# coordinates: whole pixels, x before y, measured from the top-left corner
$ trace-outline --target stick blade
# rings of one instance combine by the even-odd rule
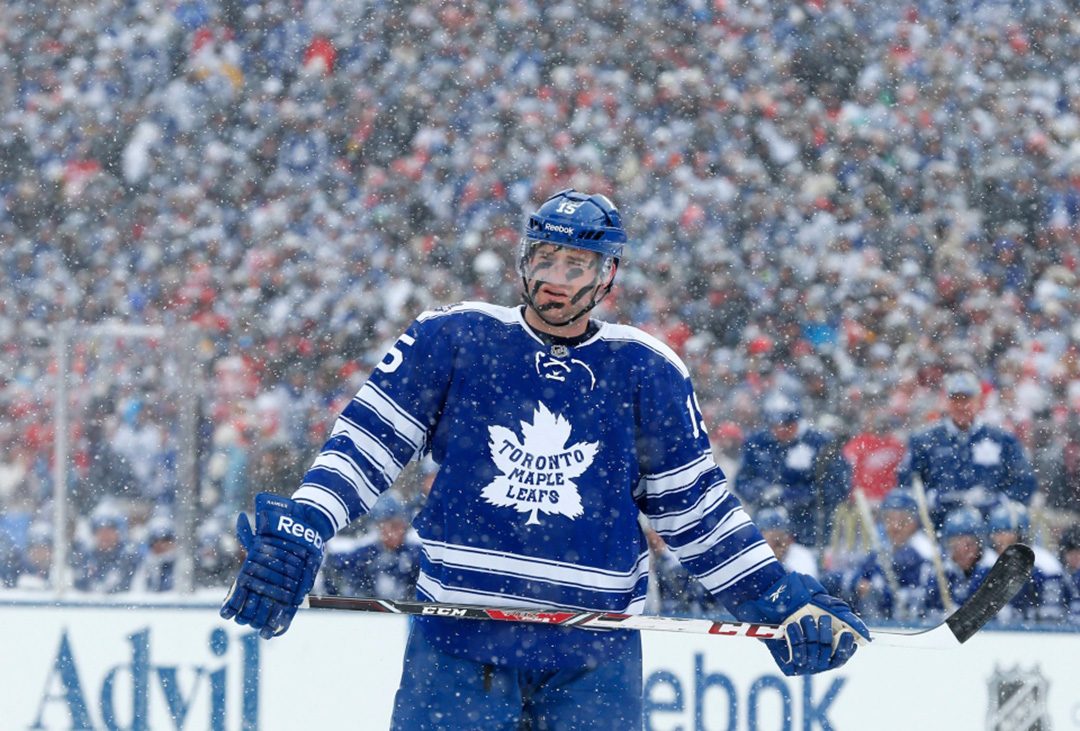
[[[1018,543],[1005,548],[980,586],[965,604],[946,619],[946,623],[959,643],[964,643],[977,632],[1013,598],[1030,578],[1034,562],[1034,553],[1029,546]]]

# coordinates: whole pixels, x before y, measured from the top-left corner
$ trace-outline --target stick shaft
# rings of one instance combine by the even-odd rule
[[[778,639],[785,636],[784,626],[737,621],[716,621],[708,619],[571,610],[495,607],[351,597],[311,595],[303,601],[302,607],[394,614],[527,623],[598,629],[654,630],[757,639]],[[1010,601],[1030,577],[1035,556],[1030,548],[1016,543],[1003,552],[980,586],[963,606],[941,623],[929,629],[918,631],[872,630],[873,644],[921,649],[944,649],[964,643]]]
[[[763,639],[775,639],[784,637],[784,629],[776,625],[734,621],[716,621],[707,619],[674,617],[651,615],[630,615],[621,613],[548,609],[525,609],[362,598],[312,595],[308,597],[303,607],[382,613],[512,622],[599,629],[653,630]]]

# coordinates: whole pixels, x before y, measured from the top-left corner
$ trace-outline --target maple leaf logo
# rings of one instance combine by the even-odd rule
[[[580,442],[568,445],[572,429],[570,423],[561,416],[553,413],[541,402],[533,413],[533,422],[521,421],[521,439],[510,429],[497,425],[489,427],[489,447],[492,459],[501,474],[482,489],[482,497],[492,505],[515,508],[518,512],[530,514],[526,524],[539,524],[539,513],[563,515],[573,520],[584,513],[577,486],[574,482],[592,463],[598,448],[598,442]]]

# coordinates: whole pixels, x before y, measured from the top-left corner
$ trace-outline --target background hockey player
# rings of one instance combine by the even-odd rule
[[[408,510],[399,497],[390,491],[383,494],[368,515],[372,525],[369,532],[352,543],[336,542],[330,546],[323,569],[326,594],[371,597],[398,600],[412,599],[415,595],[415,587],[420,568],[421,542],[410,527]]]
[[[515,308],[468,302],[423,313],[396,342],[332,427],[332,434],[291,499],[264,493],[256,497],[255,528],[241,515],[237,530],[249,553],[221,614],[251,626],[267,639],[287,630],[321,563],[324,541],[372,508],[410,460],[429,453],[439,467],[425,505],[413,522],[425,546],[416,593],[423,600],[523,607],[588,608],[639,614],[645,604],[649,551],[638,520],[641,513],[703,586],[742,620],[789,623],[788,639],[766,643],[785,674],[825,671],[845,663],[868,630],[843,602],[827,594],[813,578],[785,572],[726,484],[712,458],[706,430],[685,366],[667,346],[636,328],[595,321],[588,314],[611,288],[626,240],[621,215],[607,198],[567,189],[551,197],[528,217],[518,259],[525,304]],[[396,729],[487,728],[634,729],[642,724],[641,638],[634,631],[595,632],[531,624],[473,622],[422,616],[412,623],[391,725]]]
[[[986,523],[981,513],[973,507],[961,507],[947,514],[941,532],[946,558],[944,573],[949,592],[955,605],[962,605],[982,582],[992,562],[986,550]],[[923,608],[921,613],[935,618],[943,613],[945,605],[937,576],[931,573],[924,578]]]
[[[1066,574],[1067,581],[1066,590],[1070,621],[1075,624],[1080,624],[1080,524],[1075,524],[1065,529],[1059,543],[1059,555]]]
[[[177,539],[174,522],[171,516],[162,515],[151,519],[147,525],[144,539],[145,543],[139,563],[132,580],[131,587],[132,591],[151,592],[166,592],[174,590],[178,557]]]
[[[1063,620],[1067,613],[1068,591],[1063,567],[1057,557],[1031,540],[1031,525],[1028,510],[1022,505],[1006,500],[991,512],[988,521],[988,531],[992,560],[1013,543],[1023,542],[1031,546],[1035,554],[1035,561],[1031,578],[998,616],[1000,622],[1057,622]]]
[[[812,427],[801,419],[801,410],[796,400],[778,391],[766,399],[763,409],[767,427],[749,436],[744,444],[735,484],[736,492],[752,510],[782,506],[788,511],[791,522],[791,531],[797,541],[805,545],[819,547],[827,540],[831,518],[836,508],[849,494],[851,469],[840,453],[839,446],[830,434]]]
[[[90,535],[80,541],[73,556],[74,585],[77,590],[104,593],[126,592],[130,589],[139,558],[137,547],[128,538],[128,518],[119,507],[105,499],[95,508],[90,517]]]
[[[947,416],[931,426],[911,436],[898,476],[899,486],[911,488],[914,475],[922,479],[935,525],[941,529],[946,514],[962,506],[977,508],[985,517],[1004,497],[1027,505],[1037,486],[1034,473],[1018,437],[1004,429],[977,421],[982,399],[980,382],[972,372],[958,371],[945,377]]]
[[[679,560],[676,554],[653,529],[647,527],[645,531],[651,554],[652,571],[656,582],[657,606],[647,608],[647,612],[670,616],[693,617],[712,617],[722,610],[715,598],[691,575]]]
[[[912,617],[923,603],[922,598],[926,579],[933,571],[931,562],[934,547],[929,538],[919,527],[917,501],[907,490],[893,489],[883,499],[877,512],[886,540],[883,547],[883,555],[874,552],[860,564],[848,581],[852,605],[861,615],[895,619]]]
[[[791,529],[791,521],[787,511],[783,507],[763,509],[754,514],[753,519],[765,539],[782,565],[789,571],[807,574],[818,578],[817,556],[812,549],[796,541]]]

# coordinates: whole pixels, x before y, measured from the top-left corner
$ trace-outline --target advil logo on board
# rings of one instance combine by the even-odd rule
[[[226,728],[229,662],[224,658],[229,651],[229,633],[219,627],[211,631],[207,647],[214,660],[207,664],[177,665],[152,664],[150,628],[126,636],[130,660],[112,666],[99,680],[81,672],[78,662],[79,649],[67,629],[63,630],[40,695],[31,730],[59,728],[118,731],[150,731],[152,714],[170,718],[175,729],[206,729],[222,731]],[[243,731],[253,731],[258,728],[259,698],[259,639],[257,633],[251,632],[239,637],[241,660],[239,671],[243,694],[240,716]],[[208,708],[207,716],[196,717],[190,713],[195,706]],[[163,703],[164,707],[157,714],[151,703]]]

